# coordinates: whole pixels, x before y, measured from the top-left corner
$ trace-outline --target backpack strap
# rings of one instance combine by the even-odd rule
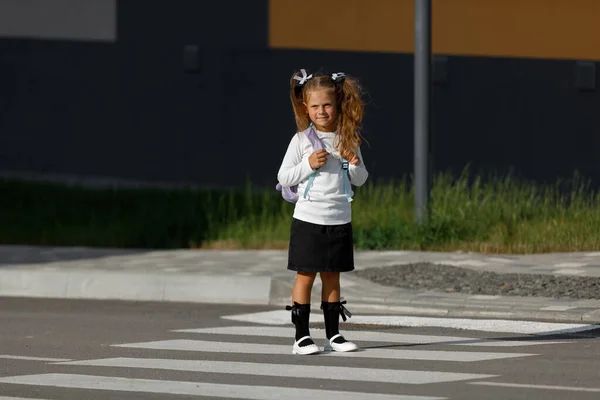
[[[323,149],[324,147],[322,142],[316,133],[314,129],[314,123],[311,122],[311,123],[307,129],[303,132],[311,144],[314,152]]]
[[[348,202],[352,202],[353,200],[351,196],[350,195],[350,189],[349,168],[349,163],[346,159],[342,159],[342,166],[344,185],[344,189],[346,197]]]
[[[304,198],[306,199],[309,191],[312,186],[317,173],[317,170],[310,175],[310,176],[305,189],[304,194]]]
[[[342,165],[342,171],[344,183],[344,191],[348,202],[352,202],[354,200],[353,199],[350,194],[351,190],[350,180],[349,175],[349,161],[344,158],[341,159]]]
[[[304,131],[304,133],[311,144],[314,151],[320,150],[324,148],[323,143],[317,135],[314,129],[314,124],[311,122],[308,129]],[[310,176],[304,191],[304,198],[306,199],[309,191],[313,184],[315,178],[317,174],[318,167]]]

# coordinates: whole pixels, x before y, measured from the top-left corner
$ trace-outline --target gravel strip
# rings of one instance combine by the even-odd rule
[[[536,274],[519,274],[509,273],[505,274],[427,263],[418,263],[385,267],[373,268],[351,272],[357,276],[382,285],[417,290],[432,290],[436,291],[486,295],[523,296],[580,299],[600,299],[600,279],[591,277],[559,276]]]

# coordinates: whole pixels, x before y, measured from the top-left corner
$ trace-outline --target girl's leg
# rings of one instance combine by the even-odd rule
[[[309,304],[311,300],[311,296],[312,288],[314,281],[316,277],[316,273],[298,272],[296,278],[292,293],[292,301],[301,304]]]
[[[344,311],[344,307],[340,301],[340,272],[320,272],[322,283],[322,304],[321,306],[323,310],[326,333],[329,345],[325,348],[337,351],[354,351],[358,348],[354,343],[346,341],[344,337],[339,334],[339,319]]]
[[[310,273],[298,272],[296,278],[292,294],[292,298],[293,306],[287,308],[292,311],[292,321],[296,327],[295,342],[293,349],[293,353],[298,354],[313,354],[319,351],[319,349],[310,337],[309,329],[310,309],[310,304],[312,287],[317,273]]]

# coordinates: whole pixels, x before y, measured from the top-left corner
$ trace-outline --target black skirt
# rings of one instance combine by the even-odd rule
[[[290,240],[288,255],[288,270],[300,272],[346,272],[354,270],[354,256],[352,227],[351,223],[339,225],[321,225],[305,222],[294,218],[291,223]]]

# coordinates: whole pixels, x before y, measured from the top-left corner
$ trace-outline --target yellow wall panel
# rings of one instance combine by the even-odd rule
[[[433,40],[433,51],[437,53],[463,55],[582,59],[600,59],[600,0],[432,0]],[[269,45],[273,48],[367,51],[402,53],[412,52],[414,48],[414,0],[304,0],[300,2],[292,0],[270,0],[270,24]]]

